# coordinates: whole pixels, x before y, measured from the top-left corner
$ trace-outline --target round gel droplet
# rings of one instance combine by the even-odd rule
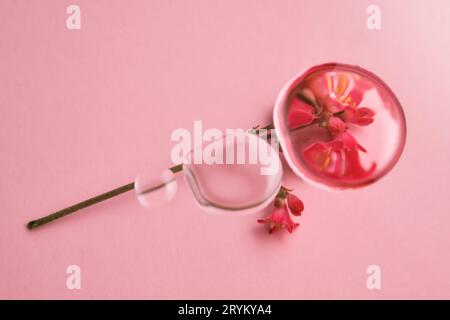
[[[264,139],[254,134],[246,133],[242,139],[232,135],[225,136],[221,139],[205,144],[200,148],[194,149],[187,155],[183,170],[186,180],[191,188],[197,203],[204,210],[214,213],[249,213],[257,211],[265,207],[274,199],[280,188],[282,175],[282,165],[277,151]],[[194,163],[195,152],[203,150],[203,156],[210,150],[214,150],[214,159],[205,159],[200,163]]]
[[[153,207],[157,207],[165,204],[171,201],[175,196],[177,189],[177,183],[175,176],[171,170],[168,169],[161,172],[159,176],[150,173],[152,172],[145,172],[137,176],[135,180],[135,190],[138,201],[144,208]]]
[[[279,95],[274,108],[274,126],[288,164],[298,176],[315,185],[336,189],[355,188],[364,186],[376,181],[388,173],[398,161],[404,147],[406,136],[406,122],[402,107],[393,92],[378,76],[360,67],[336,63],[329,63],[313,67],[296,77],[283,88]]]

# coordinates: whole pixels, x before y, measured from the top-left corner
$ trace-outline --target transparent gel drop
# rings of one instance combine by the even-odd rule
[[[278,97],[274,111],[274,125],[286,159],[289,165],[298,176],[315,185],[340,189],[361,187],[376,181],[389,172],[397,162],[404,147],[406,136],[406,124],[402,107],[392,91],[381,79],[372,73],[359,67],[335,63],[331,63],[313,67],[295,78],[285,86]],[[332,116],[344,120],[345,133],[335,134],[329,130],[327,119]],[[317,117],[312,124],[296,127],[296,123],[309,122],[309,109]],[[372,114],[371,123],[364,123],[364,114],[369,110]],[[360,116],[357,124],[355,115]]]
[[[177,183],[175,176],[171,170],[167,169],[156,175],[149,170],[149,172],[144,172],[137,176],[135,180],[135,190],[138,201],[144,208],[161,206],[171,201],[175,196],[177,189]]]
[[[250,133],[246,133],[243,140],[230,135],[218,140],[204,145],[191,151],[187,156],[183,168],[183,172],[198,204],[204,209],[210,212],[227,212],[232,213],[243,212],[247,213],[257,211],[266,206],[274,199],[281,185],[282,167],[278,152],[262,138]],[[202,154],[202,162],[198,163],[200,154]],[[197,164],[195,160],[197,155]]]

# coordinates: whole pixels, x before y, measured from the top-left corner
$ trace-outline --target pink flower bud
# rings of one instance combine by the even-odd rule
[[[327,126],[331,134],[336,135],[338,134],[346,131],[346,126],[344,122],[338,117],[333,117],[335,116],[331,117],[330,118]]]
[[[289,194],[287,198],[287,201],[288,207],[291,213],[292,214],[299,217],[304,209],[304,205],[302,201],[296,196],[292,194]]]

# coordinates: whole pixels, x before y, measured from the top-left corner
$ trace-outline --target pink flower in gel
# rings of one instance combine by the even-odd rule
[[[335,136],[333,140],[325,143],[321,142],[312,144],[303,150],[304,157],[308,165],[313,169],[325,175],[336,178],[344,178],[348,180],[365,178],[371,175],[375,169],[376,166],[374,162],[369,169],[365,169],[362,165],[360,159],[359,152],[367,152],[356,140],[349,132],[342,132]]]
[[[359,90],[351,88],[351,81],[347,75],[343,74],[338,75],[330,75],[315,77],[309,80],[309,86],[313,93],[315,94],[317,102],[324,110],[332,114],[343,111],[347,107],[356,108],[360,103],[364,94]]]
[[[331,177],[338,177],[341,171],[342,155],[343,145],[341,141],[334,141],[334,140],[326,143],[322,142],[314,143],[303,150],[303,155],[305,160],[309,167],[315,171]]]

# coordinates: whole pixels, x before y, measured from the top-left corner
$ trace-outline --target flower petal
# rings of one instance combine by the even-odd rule
[[[313,112],[314,112],[314,108],[310,105],[300,99],[294,98],[288,112],[287,119],[287,124],[290,129],[295,129],[301,126],[307,125],[312,123],[316,117]]]
[[[329,112],[333,114],[336,113],[343,111],[345,107],[342,103],[335,98],[331,97],[326,97],[328,98],[324,99],[324,103],[323,105],[325,109]]]
[[[329,158],[329,149],[326,144],[322,143],[315,143],[303,149],[303,156],[306,162],[310,167],[319,172],[324,170],[328,166]]]
[[[363,95],[362,91],[355,89],[353,90],[352,90],[346,98],[346,101],[348,105],[354,108],[358,107],[361,101],[362,101]]]
[[[337,76],[334,77],[336,82],[337,82],[334,92],[337,95],[341,95],[344,93],[348,86],[349,80],[347,75],[343,73],[342,73]]]
[[[349,132],[345,132],[336,137],[336,139],[343,142],[344,146],[345,165],[343,177],[344,175],[346,178],[357,179],[365,178],[371,175],[374,171],[376,167],[374,162],[369,169],[365,169],[362,165],[359,154],[360,150],[361,151],[365,152],[365,150]]]
[[[375,112],[371,109],[366,107],[356,108],[354,117],[353,122],[361,126],[365,126],[370,124],[374,121],[373,116],[374,118]]]
[[[370,124],[374,121],[373,116],[374,118],[375,113],[372,109],[365,107],[361,107],[354,109],[350,107],[346,107],[344,112],[342,116],[345,121],[353,123],[361,126],[365,126]]]

